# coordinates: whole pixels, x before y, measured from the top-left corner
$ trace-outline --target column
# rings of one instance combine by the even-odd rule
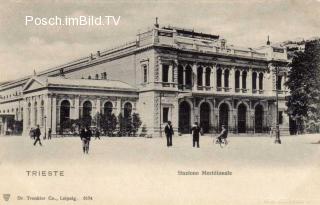
[[[194,63],[192,67],[192,80],[193,86],[192,90],[197,90],[197,63]]]
[[[186,66],[183,66],[183,86],[187,85],[186,84],[186,82],[185,78],[186,74],[185,75],[186,71]]]
[[[176,59],[173,64],[173,83],[178,84],[178,62]]]
[[[243,88],[242,85],[242,72],[244,71],[240,71],[239,80],[239,89],[241,90]],[[240,90],[240,92],[241,92],[241,91]]]
[[[57,126],[56,130],[59,132],[61,130],[60,127],[61,129],[60,114],[60,110],[61,108],[59,102],[56,106],[56,128]]]
[[[205,86],[206,84],[206,69],[207,68],[203,67],[202,80],[202,86]]]
[[[46,128],[46,129],[47,134],[50,127],[52,129],[51,125],[52,115],[51,110],[52,112],[52,106],[51,97],[49,93],[45,98],[44,103],[45,103],[44,105],[46,120],[45,118]]]
[[[118,116],[121,112],[122,114],[121,100],[121,98],[117,98],[116,105],[116,116]]]
[[[31,97],[31,102],[30,100],[31,105],[30,110],[30,127],[35,127],[35,116],[34,115],[35,113],[34,106],[35,108],[34,103],[34,99],[35,98]]]
[[[174,65],[170,64],[168,70],[168,82],[171,83],[173,82],[173,75],[174,77],[173,72],[173,66]]]
[[[252,93],[252,70],[250,67],[247,73],[247,85],[248,93]],[[258,85],[259,87],[259,84]]]
[[[80,98],[77,94],[77,96],[75,96],[74,101],[74,108],[73,119],[79,119],[79,115],[80,109],[79,105],[80,103]]]
[[[231,67],[230,69],[229,76],[229,88],[230,88],[232,89],[233,87],[233,92],[235,92],[235,67]]]
[[[224,88],[224,70],[223,68],[221,75],[221,87]],[[224,90],[223,88],[222,90]]]
[[[216,70],[215,66],[212,66],[211,72],[210,75],[210,86],[214,89],[216,86],[216,78],[215,80],[216,76],[215,74]]]
[[[51,99],[52,97],[52,119],[51,123],[52,131],[53,134],[56,134],[57,118],[57,109],[56,105],[57,107],[56,103],[57,104],[56,100],[56,96],[52,96]]]
[[[162,78],[162,74],[163,68],[162,67],[163,65],[160,61],[159,59],[159,82],[161,82],[162,84],[163,79]]]
[[[28,103],[26,99],[24,99],[23,104],[23,113],[24,111],[23,116],[23,132],[24,134],[22,135],[28,135],[29,129],[28,123],[29,123],[28,119],[29,119],[28,107]]]
[[[41,100],[40,96],[38,97],[36,98],[38,98],[37,109],[37,123],[35,124],[37,124],[41,127],[42,127],[42,123],[41,120],[42,122],[41,109]]]
[[[98,113],[100,113],[101,109],[101,100],[102,99],[98,98],[96,100],[96,108],[94,116]]]

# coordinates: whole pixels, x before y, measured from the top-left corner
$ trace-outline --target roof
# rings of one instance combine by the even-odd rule
[[[121,81],[113,80],[104,80],[84,79],[75,79],[60,77],[49,77],[48,76],[47,81],[48,86],[53,85],[64,85],[68,86],[93,87],[107,88],[126,89],[135,89],[134,87],[128,84]]]
[[[80,79],[66,78],[62,76],[52,77],[47,77],[43,76],[39,77],[35,76],[29,80],[26,84],[24,88],[25,90],[29,87],[32,82],[37,81],[40,86],[47,87],[65,87],[96,88],[101,88],[113,90],[129,90],[133,91],[137,89],[136,88],[128,84],[121,81],[115,80],[104,80],[84,79]]]

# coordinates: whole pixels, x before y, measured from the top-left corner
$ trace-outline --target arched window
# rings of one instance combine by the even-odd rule
[[[259,76],[259,90],[263,90],[263,73],[260,73]]]
[[[217,75],[217,87],[220,88],[222,87],[222,71],[220,68],[216,71]]]
[[[89,74],[88,79],[91,79],[91,75],[90,76]]]
[[[246,89],[246,85],[247,73],[248,72],[244,71],[242,73],[242,88],[245,89]]]
[[[277,90],[281,90],[282,88],[282,84],[281,86],[282,82],[282,76],[278,76],[277,81]]]
[[[198,86],[202,86],[203,84],[203,78],[202,80],[203,76],[203,67],[198,67],[197,72],[197,84]]]
[[[254,72],[252,74],[252,89],[255,90],[257,89],[256,81],[257,79],[257,74],[258,73]]]
[[[210,82],[211,68],[207,67],[206,69],[205,78],[205,84],[206,86],[210,86]]]
[[[97,73],[95,76],[95,79],[99,79],[99,75]]]
[[[132,104],[129,102],[128,102],[124,104],[124,117],[126,118],[130,116],[132,111]]]
[[[227,68],[224,72],[224,86],[225,88],[229,88],[229,71]]]
[[[112,110],[113,106],[111,102],[109,101],[105,103],[104,106],[104,114],[109,116],[110,115],[112,114]]]
[[[82,115],[84,122],[84,126],[89,126],[91,125],[92,115],[91,117],[92,107],[92,103],[89,101],[85,101],[83,104],[83,115]]]
[[[192,87],[192,69],[189,64],[186,68],[185,73],[185,84],[187,89],[191,89]]]
[[[240,87],[240,71],[238,70],[236,70],[235,75],[235,89],[239,89]]]
[[[64,122],[68,121],[70,118],[70,102],[68,100],[64,100],[61,102],[60,109],[60,124],[62,124]]]

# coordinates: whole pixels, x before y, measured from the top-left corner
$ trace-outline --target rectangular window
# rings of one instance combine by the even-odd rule
[[[147,68],[148,67],[144,66],[143,71],[143,82],[146,83],[147,83],[148,80],[147,75]]]
[[[168,107],[164,107],[163,110],[163,123],[164,123],[168,122],[169,118],[168,120],[169,114],[169,108]]]
[[[281,90],[282,88],[282,84],[281,86],[282,82],[282,76],[278,76],[277,81],[277,90]]]
[[[169,76],[168,77],[169,71],[169,66],[164,64],[162,67],[162,82],[168,82]]]
[[[279,111],[279,124],[281,124],[282,126],[283,122],[283,112],[281,111]]]

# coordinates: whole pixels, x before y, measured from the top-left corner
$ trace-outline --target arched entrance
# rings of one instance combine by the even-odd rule
[[[83,119],[84,123],[83,121],[84,126],[91,126],[92,116],[91,117],[92,107],[92,103],[89,101],[87,101],[83,103]]]
[[[222,125],[226,125],[224,126],[228,127],[229,106],[225,103],[224,103],[220,105],[219,112],[219,131],[221,131]]]
[[[61,130],[63,130],[67,128],[70,128],[71,127],[70,120],[70,102],[68,100],[64,100],[61,102],[60,109],[60,124]]]
[[[240,104],[238,107],[238,133],[245,133],[246,131],[246,117],[247,109],[245,105],[244,104]]]
[[[132,104],[128,102],[124,104],[124,118],[128,118],[131,114],[132,112]]]
[[[113,106],[111,102],[110,103],[109,101],[105,103],[104,106],[104,115],[109,116],[112,114],[112,110]]]
[[[184,133],[189,133],[190,131],[190,114],[190,105],[185,101],[181,103],[180,102],[179,109],[179,132]]]
[[[263,106],[261,105],[257,105],[255,108],[255,133],[262,133],[263,131]]]
[[[210,130],[210,107],[208,103],[206,102],[205,102],[201,104],[200,109],[200,125],[202,128],[204,133],[208,133]]]

